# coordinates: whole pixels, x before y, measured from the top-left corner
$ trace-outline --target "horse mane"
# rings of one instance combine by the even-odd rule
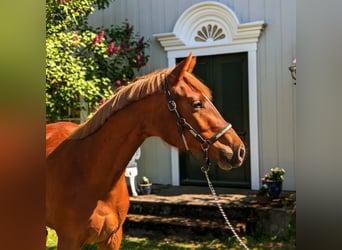
[[[114,113],[122,109],[130,104],[139,100],[146,97],[156,93],[160,93],[164,91],[163,83],[165,78],[172,70],[172,68],[153,72],[149,74],[139,77],[132,81],[132,83],[120,89],[107,101],[98,109],[90,119],[80,125],[68,138],[68,139],[75,140],[82,139],[92,134],[98,130]],[[185,75],[193,79],[197,79],[197,81],[188,81],[186,82],[211,99],[211,94],[209,88],[200,81],[194,76],[190,72]]]
[[[90,119],[81,124],[77,130],[73,133],[67,138],[73,140],[82,139],[94,133],[105,123],[108,118],[116,112],[122,109],[128,105],[143,98],[148,96],[159,92],[163,92],[163,88],[164,74],[166,75],[169,73],[169,69],[164,69],[164,70],[152,72],[152,73],[139,77],[132,81],[131,84],[121,88],[109,99],[98,109]]]

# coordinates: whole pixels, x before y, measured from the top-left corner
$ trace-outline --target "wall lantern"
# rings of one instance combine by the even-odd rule
[[[293,80],[296,80],[296,59],[295,57],[292,61],[292,65],[288,68],[291,73],[291,76]],[[296,82],[293,83],[296,84]]]

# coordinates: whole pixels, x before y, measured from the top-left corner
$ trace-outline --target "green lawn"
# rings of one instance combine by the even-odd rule
[[[232,237],[225,239],[216,239],[208,237],[202,241],[198,241],[188,240],[181,237],[174,236],[161,238],[157,237],[152,238],[140,236],[133,236],[132,233],[124,236],[120,249],[135,250],[167,250],[176,249],[180,250],[191,249],[202,250],[207,249],[224,250],[222,249],[238,250],[243,249],[236,240]],[[252,250],[262,250],[266,249],[279,250],[289,250],[296,249],[295,244],[295,235],[291,235],[286,241],[277,240],[276,238],[262,238],[256,239],[249,236],[243,239],[244,243]],[[47,250],[57,250],[57,236],[55,231],[48,228],[48,237],[46,247]],[[81,249],[84,250],[97,250],[96,245],[87,245]]]

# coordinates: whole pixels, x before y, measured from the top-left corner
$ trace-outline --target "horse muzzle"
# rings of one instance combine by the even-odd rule
[[[217,162],[219,167],[224,170],[231,170],[232,168],[236,168],[241,166],[243,163],[245,159],[246,155],[246,150],[244,144],[242,143],[234,150],[229,150],[230,152],[225,151],[227,150],[220,150],[219,155],[219,161]]]

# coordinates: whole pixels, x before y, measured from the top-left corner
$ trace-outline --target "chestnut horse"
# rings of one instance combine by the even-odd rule
[[[186,59],[171,69],[166,69],[137,78],[133,83],[121,89],[98,110],[91,119],[79,126],[71,123],[58,123],[46,125],[46,137],[47,141],[46,150],[47,157],[46,186],[46,214],[47,226],[55,229],[58,236],[58,249],[63,250],[79,249],[82,245],[90,243],[97,243],[99,249],[119,249],[122,237],[122,227],[129,208],[129,197],[125,179],[125,168],[134,153],[148,136],[158,136],[171,145],[183,150],[189,150],[196,153],[203,153],[205,159],[209,158],[217,162],[220,168],[227,169],[241,166],[245,157],[245,146],[229,123],[225,121],[210,101],[211,95],[209,89],[192,74],[197,59],[190,54]]]

